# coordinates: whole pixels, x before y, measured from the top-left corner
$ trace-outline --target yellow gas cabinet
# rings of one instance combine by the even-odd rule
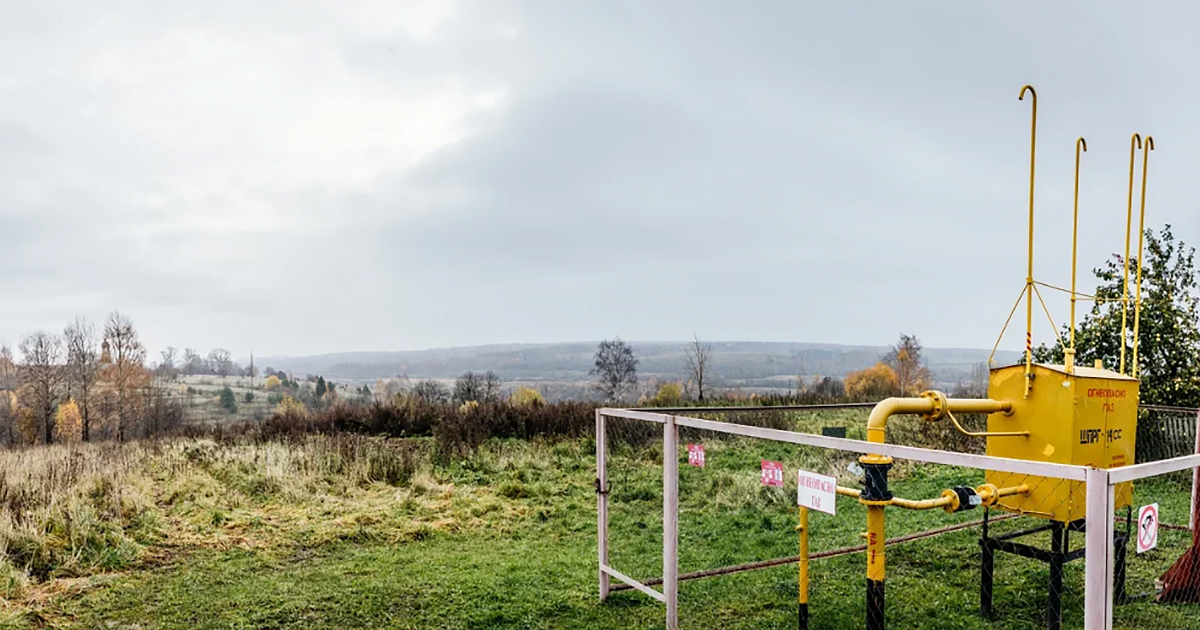
[[[989,399],[1012,401],[1012,412],[989,414],[988,432],[1028,432],[1028,436],[988,437],[986,451],[991,456],[1105,468],[1116,468],[1134,463],[1138,399],[1138,380],[1109,370],[1096,368],[1074,367],[1071,374],[1063,365],[1031,365],[1032,380],[1028,398],[1024,396],[1026,366],[1022,364],[992,369],[990,374]],[[1064,522],[1073,522],[1084,518],[1086,490],[1083,482],[987,471],[987,482],[999,488],[1026,485],[1030,489],[1027,494],[1007,496],[998,501],[997,507],[1012,512]],[[1125,507],[1131,503],[1132,485],[1127,483],[1116,487],[1116,507]]]

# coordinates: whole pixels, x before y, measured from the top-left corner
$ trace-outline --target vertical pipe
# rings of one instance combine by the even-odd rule
[[[663,553],[663,591],[666,601],[666,630],[678,630],[678,466],[679,462],[678,445],[678,432],[674,416],[668,416],[664,424],[663,481],[664,490]]]
[[[990,508],[984,507],[980,544],[981,548],[981,567],[980,600],[981,616],[987,619],[993,618],[994,563],[995,549],[989,537],[989,514]]]
[[[610,591],[610,577],[604,569],[609,564],[608,555],[608,500],[606,420],[598,408],[595,413],[596,428],[595,433],[596,460],[597,470],[596,486],[598,505],[598,557],[600,566],[599,575],[599,595],[601,602],[606,599]]]
[[[1122,318],[1120,346],[1119,374],[1125,374],[1126,341],[1127,323],[1129,259],[1129,249],[1132,218],[1132,202],[1134,182],[1135,154],[1136,148],[1141,148],[1142,143],[1140,135],[1136,133],[1131,136],[1129,179],[1127,209],[1127,224],[1125,236],[1124,264],[1122,310]]]
[[[1124,532],[1114,532],[1113,543],[1114,547],[1112,601],[1114,605],[1127,602],[1126,591],[1126,570],[1127,544],[1130,537],[1130,527],[1132,519],[1132,507],[1128,506],[1126,510],[1126,527]]]
[[[1088,468],[1086,474],[1085,584],[1084,602],[1085,630],[1105,630],[1108,617],[1108,591],[1110,584],[1109,559],[1113,549],[1112,510],[1108,500],[1108,471],[1104,469]]]
[[[1132,352],[1132,376],[1136,378],[1139,372],[1138,351],[1138,342],[1141,300],[1141,284],[1143,264],[1143,255],[1144,227],[1148,157],[1149,152],[1155,149],[1152,136],[1147,136],[1144,143],[1143,152],[1143,165],[1141,187],[1138,251],[1137,258],[1139,263],[1137,267],[1135,302],[1135,313]]]
[[[809,532],[808,528],[809,510],[804,507],[799,507],[799,524],[797,528],[799,535],[798,575],[798,630],[808,630],[809,576]]]
[[[1026,368],[1024,397],[1028,398],[1031,389],[1032,379],[1032,311],[1033,289],[1033,257],[1034,235],[1034,189],[1036,146],[1037,94],[1032,86],[1027,85],[1022,87],[1018,98],[1022,101],[1027,90],[1032,96],[1031,146],[1029,196],[1028,240],[1027,276],[1026,283],[1026,347],[1025,358]]]
[[[1052,521],[1049,587],[1047,613],[1047,630],[1060,630],[1062,625],[1062,600],[1063,578],[1065,559],[1065,539],[1066,529],[1063,523],[1058,521]]]
[[[885,630],[885,509],[883,505],[867,505],[867,554],[868,558],[867,579],[867,630]]]
[[[1078,220],[1079,192],[1079,183],[1081,152],[1087,152],[1086,140],[1082,137],[1078,137],[1076,144],[1075,174],[1074,183],[1073,237],[1072,242],[1070,312],[1070,342],[1069,351],[1066,355],[1065,360],[1066,367],[1069,373],[1074,373],[1075,341],[1076,304],[1077,300],[1076,290],[1077,264]]]

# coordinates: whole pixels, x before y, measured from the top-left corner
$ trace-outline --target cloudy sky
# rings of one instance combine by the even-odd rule
[[[0,0],[0,342],[117,309],[133,317],[149,346],[228,347],[238,356],[605,338],[767,340],[883,344],[905,330],[936,346],[990,347],[1024,280],[1030,103],[1016,100],[1023,83],[1038,88],[1037,277],[1051,283],[1068,283],[1074,139],[1087,137],[1081,200],[1080,261],[1086,270],[1123,246],[1129,134],[1153,134],[1147,225],[1171,223],[1184,241],[1200,244],[1200,43],[1195,5],[1156,3],[1154,10],[1088,2],[1054,8],[936,3],[646,2],[32,2]],[[1039,317],[1034,333],[1045,341],[1050,327]],[[1066,318],[1064,301],[1054,299],[1054,317]]]

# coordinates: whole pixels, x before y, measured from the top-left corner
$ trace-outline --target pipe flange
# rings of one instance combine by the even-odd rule
[[[933,403],[933,409],[928,413],[921,415],[922,420],[931,422],[940,420],[945,417],[948,410],[948,403],[946,395],[942,392],[934,390],[928,390],[920,394],[919,397],[931,400]]]
[[[961,500],[958,494],[953,490],[947,489],[942,492],[941,497],[950,500],[944,507],[945,513],[954,513],[960,510]]]
[[[999,498],[997,487],[992,484],[986,483],[975,488],[976,493],[980,496],[984,507],[990,507],[996,504]]]

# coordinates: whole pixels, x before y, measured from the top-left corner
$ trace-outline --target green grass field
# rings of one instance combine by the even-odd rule
[[[663,606],[636,591],[624,591],[598,602],[593,441],[541,443],[491,442],[466,460],[434,463],[419,442],[405,471],[390,473],[378,442],[330,445],[315,437],[302,444],[222,445],[198,441],[141,447],[120,457],[121,478],[153,526],[123,521],[138,551],[122,561],[72,565],[10,590],[3,622],[10,627],[109,628],[655,628],[663,625]],[[684,572],[796,554],[794,486],[775,490],[758,485],[760,459],[838,473],[852,459],[794,446],[738,440],[716,440],[697,434],[683,437],[707,443],[707,467],[681,466],[681,568]],[[983,621],[978,614],[978,528],[888,547],[888,623],[892,628],[1042,628],[1046,597],[1047,565],[1007,555],[997,557],[995,620]],[[661,574],[661,448],[652,443],[641,447],[614,445],[610,464],[612,565],[640,579]],[[795,628],[796,566],[787,566],[688,582],[681,585],[681,628]],[[863,553],[813,561],[810,628],[863,627]],[[981,472],[946,467],[899,465],[894,491],[910,499],[936,496],[945,486],[981,483]],[[812,552],[860,544],[865,512],[855,501],[841,498],[837,516],[812,516]],[[1117,628],[1200,628],[1200,606],[1158,605],[1145,600],[1118,609]],[[1130,591],[1146,590],[1187,545],[1185,532],[1164,532],[1159,549],[1130,561]],[[1187,487],[1176,479],[1139,484],[1135,502],[1159,501],[1166,522],[1186,524]],[[954,514],[888,509],[888,537],[978,519],[979,511]],[[1066,628],[1082,627],[1083,562],[1068,565],[1065,590]],[[996,532],[1037,524],[1025,518],[998,523]],[[44,545],[88,545],[85,539],[63,541],[47,534]],[[82,482],[77,501],[90,501],[95,487]],[[857,422],[852,413],[819,422]],[[60,504],[77,494],[60,488]],[[1048,546],[1045,535],[1026,541]]]

